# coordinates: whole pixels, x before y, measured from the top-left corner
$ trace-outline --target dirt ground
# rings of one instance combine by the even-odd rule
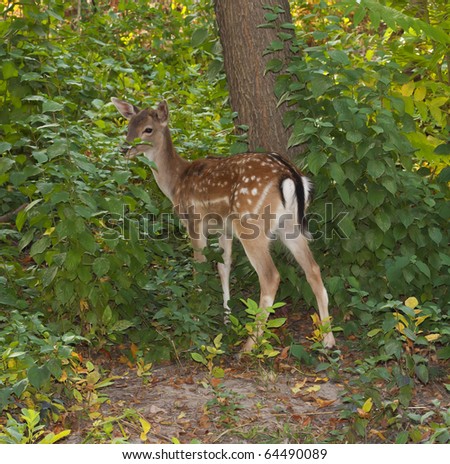
[[[216,362],[224,371],[224,378],[219,380],[211,377],[205,367],[191,360],[170,364],[153,366],[145,376],[139,376],[137,368],[118,362],[117,354],[100,355],[94,360],[114,382],[100,392],[108,398],[95,413],[96,420],[89,422],[80,414],[68,417],[68,426],[73,430],[66,443],[99,442],[110,442],[115,438],[126,437],[126,443],[169,443],[174,442],[189,443],[193,442],[210,443],[305,443],[342,442],[339,432],[345,424],[340,411],[351,406],[342,402],[345,391],[344,386],[349,380],[349,374],[339,375],[339,381],[329,379],[325,374],[301,369],[286,349],[270,368],[247,360],[238,362],[231,356],[224,355]],[[449,399],[441,383],[430,382],[427,386],[418,386],[411,408],[418,412],[433,409],[432,402],[436,399],[449,405]],[[341,370],[353,365],[358,358],[363,356],[352,343],[338,338],[341,350]],[[309,317],[291,317],[289,322],[296,325],[295,339],[307,348],[306,336],[311,330]],[[386,442],[381,432],[375,430],[365,441],[372,442]],[[109,419],[114,425],[109,431],[107,438],[102,431]],[[331,439],[334,433],[336,440]]]
[[[225,368],[225,377],[221,381],[221,386],[214,388],[206,370],[191,366],[166,365],[154,368],[149,379],[145,380],[137,376],[136,372],[121,365],[110,373],[118,377],[114,384],[103,391],[110,399],[101,408],[102,416],[107,417],[120,416],[127,407],[135,410],[152,426],[146,438],[145,443],[170,443],[174,437],[184,444],[196,439],[204,443],[241,443],[246,441],[245,434],[249,435],[250,442],[255,442],[250,438],[256,434],[274,438],[286,435],[288,426],[294,431],[299,427],[319,426],[321,418],[328,421],[332,416],[337,417],[336,409],[339,404],[340,386],[320,377],[306,377],[300,372],[278,373],[230,368]],[[79,423],[79,430],[73,430],[68,442],[79,443],[84,439],[83,423]],[[130,443],[142,443],[139,428],[127,428]]]

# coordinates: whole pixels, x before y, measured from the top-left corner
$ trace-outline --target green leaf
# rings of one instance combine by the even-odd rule
[[[46,366],[49,370],[52,376],[56,379],[60,379],[62,375],[62,364],[60,359],[58,358],[51,358],[46,364]]]
[[[94,260],[93,265],[93,270],[97,277],[101,277],[107,274],[110,268],[110,260],[104,257],[99,257]]]
[[[346,139],[351,142],[354,143],[360,143],[363,138],[363,136],[360,132],[356,131],[348,131],[346,134]]]
[[[106,325],[111,321],[112,317],[112,311],[110,306],[108,305],[106,305],[102,315],[102,322],[105,326]]]
[[[429,230],[429,235],[432,240],[437,244],[440,244],[442,240],[443,236],[441,230],[435,227],[431,227]]]
[[[201,28],[196,30],[195,30],[191,38],[191,43],[192,47],[197,48],[202,44],[203,44],[208,37],[208,30],[205,28]]]
[[[370,175],[374,178],[376,179],[382,175],[385,171],[385,165],[383,161],[378,159],[370,159],[367,166],[367,170]]]
[[[429,380],[429,372],[427,366],[423,364],[419,364],[415,366],[415,373],[417,377],[423,384],[427,384]]]
[[[274,72],[276,73],[282,70],[283,66],[283,64],[282,60],[274,58],[274,59],[269,60],[266,65],[266,72]]]
[[[397,444],[406,444],[408,441],[409,436],[409,432],[407,431],[401,431],[397,436],[395,442]]]
[[[270,328],[276,328],[280,327],[286,322],[286,318],[278,318],[274,319],[269,319],[269,321],[267,323],[267,327]]]
[[[43,113],[50,112],[54,112],[61,111],[64,107],[65,106],[57,102],[50,100],[45,100],[42,106],[42,111]]]
[[[202,364],[207,365],[207,362],[204,356],[198,353],[194,353],[196,352],[192,353],[191,352],[191,356],[193,360],[197,362]]]
[[[426,276],[430,279],[431,277],[431,273],[429,268],[428,265],[421,261],[416,261],[416,263],[415,263],[418,269]]]
[[[307,158],[307,162],[309,170],[313,175],[317,175],[321,168],[326,164],[327,160],[327,155],[323,152],[319,152],[315,153],[310,153]]]
[[[350,61],[347,55],[344,51],[338,50],[333,50],[328,52],[331,59],[336,62],[343,65],[349,65]]]
[[[2,154],[7,151],[9,151],[12,147],[12,145],[10,143],[6,142],[0,142],[0,154]],[[12,160],[8,160],[12,162],[10,163],[13,164],[13,162]],[[0,169],[0,172],[4,171],[2,170],[4,169]]]
[[[342,185],[346,179],[346,175],[340,164],[334,162],[330,164],[330,173],[332,178],[337,184]]]
[[[391,220],[388,214],[383,211],[381,211],[375,215],[375,221],[379,228],[384,232],[385,232],[390,229],[391,224]]]
[[[264,15],[264,19],[268,22],[272,22],[276,20],[278,18],[278,14],[274,13],[265,13]]]
[[[39,390],[49,381],[51,373],[49,369],[45,366],[37,367],[39,366],[31,366],[27,371],[27,376],[29,381],[32,386]]]
[[[248,151],[248,144],[244,142],[234,142],[230,147],[230,154],[237,154],[244,153]]]
[[[383,242],[384,235],[382,231],[378,229],[369,229],[365,234],[365,242],[370,251],[375,251],[380,247]]]
[[[450,359],[450,346],[446,346],[446,347],[441,348],[438,350],[437,351],[437,358],[440,359],[446,360]]]
[[[438,155],[450,155],[450,143],[444,143],[439,145],[434,149],[434,153]],[[1,154],[1,150],[0,152]]]
[[[118,185],[122,185],[126,183],[128,180],[131,174],[129,171],[114,171],[112,176],[115,181]]]
[[[56,276],[58,269],[55,265],[46,269],[45,270],[42,277],[42,284],[44,288],[49,286],[52,282]]]
[[[33,257],[46,251],[47,249],[50,245],[51,241],[50,237],[46,236],[45,236],[33,244],[30,250],[30,256]]]
[[[15,65],[12,61],[4,61],[2,67],[3,79],[6,80],[13,78],[18,76],[18,70]]]
[[[385,199],[386,195],[386,194],[384,189],[376,185],[375,185],[370,184],[368,190],[368,194],[367,199],[368,197],[369,204],[376,208],[382,205]]]

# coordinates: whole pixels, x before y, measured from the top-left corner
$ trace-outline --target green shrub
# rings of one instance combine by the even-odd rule
[[[358,47],[359,39],[348,20],[344,29],[342,17],[329,11],[325,13],[322,5],[316,5],[310,15],[300,18],[301,25],[296,34],[280,32],[280,38],[289,42],[294,55],[287,67],[282,71],[272,59],[267,68],[279,70],[275,91],[281,102],[287,102],[289,107],[284,116],[285,126],[292,128],[291,147],[307,142],[309,151],[303,163],[306,172],[312,176],[316,191],[309,221],[317,238],[315,246],[318,259],[325,271],[325,280],[334,304],[342,308],[343,314],[349,301],[348,285],[367,290],[376,298],[382,298],[386,292],[397,297],[410,294],[419,295],[421,301],[435,301],[442,305],[448,304],[449,261],[446,249],[448,242],[447,220],[449,211],[447,186],[440,177],[431,175],[429,170],[417,170],[415,151],[407,136],[416,133],[416,121],[406,110],[403,100],[396,95],[395,88],[409,82],[409,78],[391,56],[379,51],[368,60],[361,57]],[[305,282],[297,282],[302,292],[312,303],[312,296]]]

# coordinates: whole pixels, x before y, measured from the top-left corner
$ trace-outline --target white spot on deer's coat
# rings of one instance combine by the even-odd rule
[[[256,196],[258,192],[258,189],[257,188],[253,188],[251,192],[253,196]]]

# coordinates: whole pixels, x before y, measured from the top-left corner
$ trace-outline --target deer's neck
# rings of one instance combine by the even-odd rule
[[[190,163],[179,156],[174,148],[169,129],[165,127],[163,142],[159,148],[157,148],[150,158],[156,164],[156,169],[153,169],[153,174],[158,185],[162,192],[173,202],[175,190],[181,179],[182,175],[189,165]]]

